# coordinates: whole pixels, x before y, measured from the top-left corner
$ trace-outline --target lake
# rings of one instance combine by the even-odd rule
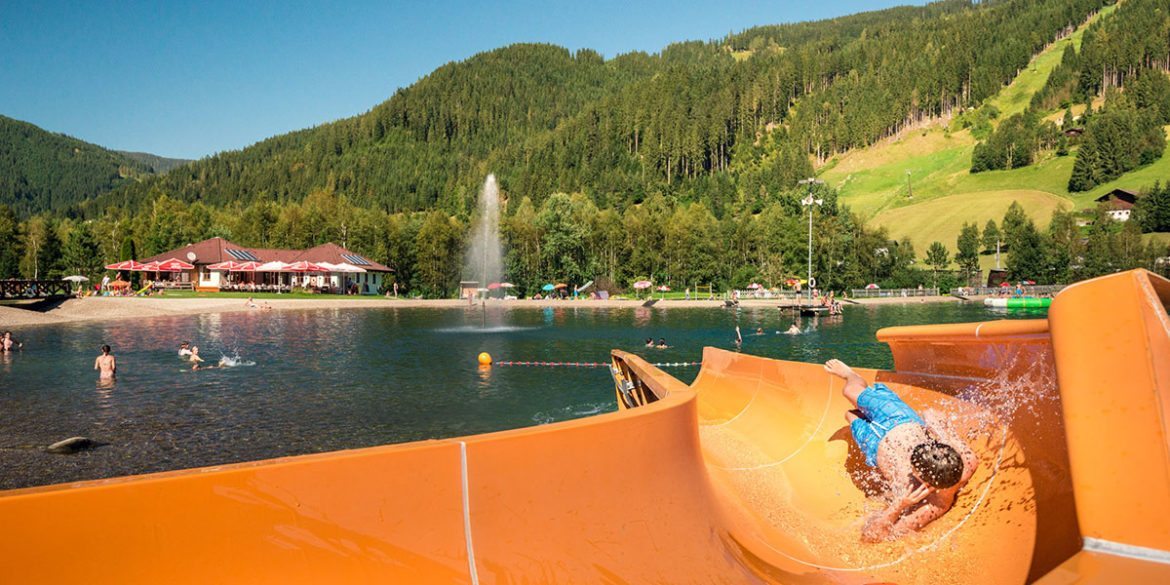
[[[15,355],[0,354],[0,489],[5,489],[489,432],[561,421],[616,410],[612,383],[607,368],[498,366],[479,369],[476,354],[486,350],[498,361],[607,362],[610,349],[625,349],[656,362],[698,362],[704,345],[734,349],[734,326],[743,329],[745,353],[806,362],[820,362],[836,357],[861,367],[892,368],[890,351],[874,340],[875,331],[886,326],[1044,316],[994,311],[973,303],[847,306],[843,318],[803,319],[801,336],[777,335],[794,321],[774,308],[714,309],[598,309],[568,302],[554,308],[352,309],[261,311],[32,327],[13,332],[26,348]],[[179,342],[191,340],[211,364],[226,355],[240,362],[236,367],[194,371],[176,355]],[[112,385],[100,385],[92,365],[102,343],[110,344],[118,361],[118,378]],[[44,446],[79,434],[108,445],[74,455],[47,454]],[[698,367],[668,367],[671,373],[689,383]],[[646,337],[666,338],[670,349],[644,348]],[[767,334],[752,335],[761,326]]]

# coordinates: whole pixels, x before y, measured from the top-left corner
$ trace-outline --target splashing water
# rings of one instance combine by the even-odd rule
[[[219,367],[246,367],[255,366],[256,362],[242,359],[237,352],[234,356],[230,356],[222,355],[218,363]]]
[[[478,209],[467,252],[464,268],[465,279],[478,281],[480,287],[487,287],[490,283],[499,282],[503,276],[502,253],[499,230],[499,188],[494,174],[489,174],[480,193]]]

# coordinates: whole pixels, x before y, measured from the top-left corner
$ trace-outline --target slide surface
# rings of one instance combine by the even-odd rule
[[[1170,447],[1166,424],[1170,397],[1170,282],[1139,271],[1074,285],[1057,296],[1050,319],[893,328],[878,333],[894,352],[895,371],[858,370],[869,381],[883,381],[920,411],[935,410],[964,436],[980,457],[979,467],[952,510],[920,532],[890,543],[862,544],[859,533],[866,514],[882,506],[881,485],[856,451],[845,422],[842,382],[817,365],[771,360],[708,348],[698,377],[690,387],[631,354],[613,352],[619,412],[539,427],[466,437],[114,479],[0,492],[0,583],[180,583],[973,583],[1170,581],[1170,523],[1149,520],[1170,518]],[[1095,304],[1109,298],[1116,326],[1083,335]]]

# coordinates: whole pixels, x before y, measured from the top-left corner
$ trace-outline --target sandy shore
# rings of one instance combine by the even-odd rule
[[[246,306],[244,300],[237,298],[177,298],[97,297],[80,299],[70,299],[45,312],[0,305],[0,329],[47,324],[230,312],[257,311]],[[267,299],[273,310],[300,310],[330,308],[460,308],[468,306],[467,301],[366,298],[354,299]],[[634,308],[642,306],[643,300],[610,300],[565,301],[551,300],[488,300],[488,306],[510,308]],[[690,309],[723,307],[723,301],[691,300],[661,300],[654,305],[653,309]],[[956,297],[935,297],[863,299],[856,300],[856,304],[915,304],[927,302],[957,302]],[[787,301],[775,299],[742,299],[740,305],[744,307],[775,307],[793,304]]]

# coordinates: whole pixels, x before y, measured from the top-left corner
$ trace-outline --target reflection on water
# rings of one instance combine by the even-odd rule
[[[873,341],[876,329],[888,325],[982,320],[991,314],[980,305],[935,305],[848,307],[844,319],[803,320],[807,333],[798,336],[776,335],[794,320],[775,309],[595,309],[570,303],[539,309],[491,307],[470,309],[343,309],[234,313],[36,327],[18,332],[26,348],[15,355],[0,354],[0,458],[4,463],[0,489],[471,434],[548,423],[614,410],[613,388],[606,368],[506,367],[480,369],[475,357],[485,350],[498,361],[607,362],[610,349],[623,349],[659,362],[699,361],[704,345],[732,348],[736,323],[749,332],[762,327],[767,335],[745,336],[741,352],[802,361],[822,361],[836,356],[858,366],[889,368],[892,360],[886,347]],[[109,445],[72,456],[47,455],[42,447],[78,434]],[[101,344],[109,342],[118,361],[118,380],[101,386],[92,365]],[[222,355],[220,368],[195,371],[176,354],[182,340],[198,345],[203,356]],[[667,339],[670,349],[644,348],[646,337]],[[689,383],[698,368],[674,368],[670,372]]]

